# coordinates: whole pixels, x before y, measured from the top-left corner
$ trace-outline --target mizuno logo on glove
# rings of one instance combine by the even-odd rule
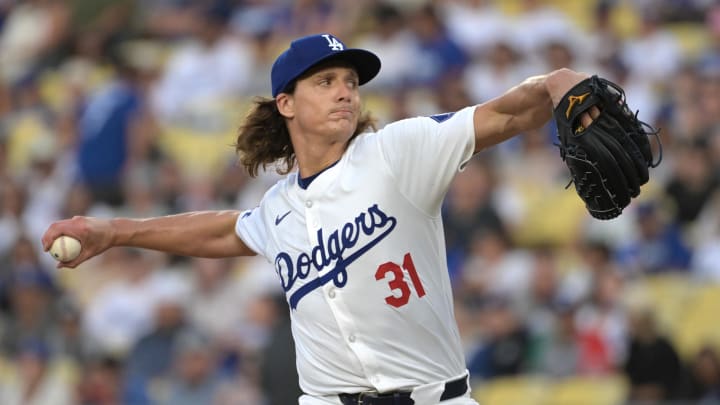
[[[584,100],[590,93],[591,92],[588,92],[581,95],[577,96],[570,95],[568,98],[569,103],[568,107],[566,111],[566,118],[570,118],[570,115],[572,110],[575,106],[577,104],[581,104]]]

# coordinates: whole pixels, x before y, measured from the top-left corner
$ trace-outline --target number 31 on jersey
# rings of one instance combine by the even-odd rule
[[[406,305],[409,301],[411,294],[411,289],[405,276],[405,271],[408,274],[410,281],[418,297],[421,298],[425,295],[425,291],[417,272],[410,253],[405,253],[402,265],[392,262],[387,262],[380,265],[375,272],[375,279],[379,281],[389,278],[388,285],[393,293],[385,298],[386,303],[395,307],[400,307]]]

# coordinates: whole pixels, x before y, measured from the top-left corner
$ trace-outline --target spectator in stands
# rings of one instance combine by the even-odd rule
[[[122,263],[122,267],[116,276],[103,283],[101,287],[95,286],[98,291],[94,291],[83,314],[83,325],[93,352],[103,354],[124,356],[140,337],[149,332],[153,326],[153,319],[158,296],[158,287],[169,281],[156,269],[158,265],[154,257],[136,249],[128,248],[117,251],[116,261]],[[108,271],[104,266],[99,265],[94,272]]]
[[[420,8],[409,18],[411,28],[417,40],[418,59],[414,62],[414,68],[411,77],[411,85],[432,88],[436,86],[446,77],[459,77],[468,62],[468,56],[458,44],[449,36],[444,22],[433,5],[429,4]]]
[[[122,215],[165,215],[169,213],[168,208],[162,201],[159,187],[157,187],[156,173],[152,166],[148,163],[137,163],[127,170],[123,178],[122,187],[125,204],[115,211]]]
[[[692,224],[690,238],[693,248],[693,253],[690,267],[693,273],[693,276],[702,282],[711,282],[716,283],[720,282],[720,268],[717,263],[720,263],[720,193],[715,193],[712,198],[705,205],[697,220]]]
[[[117,405],[122,403],[120,388],[122,384],[122,366],[121,362],[114,358],[110,357],[89,358],[83,365],[80,371],[79,380],[77,385],[75,401],[77,405]]]
[[[709,143],[704,138],[682,142],[675,147],[674,160],[674,169],[665,187],[665,192],[673,205],[674,211],[672,221],[683,230],[687,230],[692,225],[707,203],[720,192],[720,182],[719,173],[713,170],[713,163],[710,159]]]
[[[696,355],[690,360],[689,367],[689,372],[682,381],[683,384],[679,396],[682,400],[689,401],[699,404],[714,404],[720,402],[720,357],[714,347],[707,345],[700,348]]]
[[[487,55],[497,43],[512,38],[512,32],[508,32],[508,27],[512,26],[512,22],[508,16],[499,9],[500,3],[488,0],[452,0],[448,1],[438,2],[450,36],[456,42],[473,58],[481,58]]]
[[[495,185],[495,177],[492,166],[480,159],[476,159],[469,162],[464,171],[460,172],[452,183],[443,207],[443,219],[445,226],[445,238],[448,252],[449,270],[454,281],[460,273],[463,265],[471,254],[470,249],[472,234],[484,229],[497,230],[502,230],[503,226],[493,200],[493,192]]]
[[[720,4],[714,4],[704,13],[705,21],[705,26],[709,35],[709,40],[707,45],[700,55],[698,63],[701,71],[709,72],[713,71],[717,72],[720,68]]]
[[[144,0],[141,7],[138,8],[136,15],[143,33],[150,37],[169,42],[180,40],[185,37],[191,35],[198,22],[198,2],[182,0]]]
[[[29,157],[30,171],[22,178],[29,192],[23,216],[23,220],[27,234],[31,238],[41,232],[46,222],[59,218],[62,207],[73,180],[73,171],[63,169],[70,158],[61,148],[57,134],[53,133],[44,133],[36,137],[30,145]],[[39,257],[44,264],[51,268],[54,262],[45,254]]]
[[[80,364],[86,360],[88,354],[87,351],[85,337],[82,330],[81,308],[68,293],[57,300],[57,321],[58,327],[57,338],[51,342],[53,352],[64,360],[74,364]]]
[[[519,43],[528,63],[533,66],[533,71],[540,70],[543,48],[550,40],[558,38],[579,38],[580,34],[574,23],[568,15],[557,7],[545,1],[535,0],[521,0],[520,4],[521,8],[520,12],[513,21],[513,38]]]
[[[255,324],[249,316],[250,308],[262,289],[255,285],[257,291],[253,291],[250,280],[239,277],[235,271],[234,261],[229,259],[216,259],[194,258],[189,261],[192,274],[192,287],[187,303],[188,318],[192,325],[205,333],[212,342],[224,372],[229,374],[237,372],[238,362],[243,362],[243,351],[254,352],[264,345],[267,335],[267,331]],[[254,269],[245,269],[249,274]],[[226,309],[233,308],[232,312]]]
[[[195,17],[197,21],[191,39],[181,42],[172,50],[164,69],[153,89],[151,99],[153,112],[162,123],[180,123],[191,126],[192,112],[220,109],[221,103],[240,99],[244,93],[254,67],[254,55],[248,43],[241,37],[235,36],[229,31],[228,22],[230,10],[219,2],[213,2],[217,4],[204,7]]]
[[[53,353],[51,353],[46,343],[40,337],[24,340],[20,343],[17,353],[13,358],[17,367],[11,370],[11,375],[0,388],[0,402],[4,405],[39,405],[43,404],[64,405],[69,405],[73,404],[72,382],[67,375],[63,375],[52,368]]]
[[[3,56],[0,60],[0,81],[7,84],[13,85],[40,69],[52,53],[56,51],[60,41],[64,38],[69,28],[69,11],[65,2],[46,0],[29,0],[18,3],[10,9],[0,31],[0,52]]]
[[[622,41],[620,34],[613,23],[613,12],[614,8],[617,4],[615,0],[598,0],[593,9],[591,17],[591,23],[585,40],[580,42],[581,46],[585,47],[590,62],[596,64],[610,74],[609,79],[615,81],[619,78],[608,71],[607,67],[619,59],[620,48]]]
[[[33,163],[32,158],[48,157],[47,150],[52,152],[57,143],[54,130],[57,116],[41,93],[41,76],[36,73],[15,84],[10,91],[12,110],[0,117],[0,128],[7,143],[8,163],[13,172],[9,174],[17,179],[25,180],[31,175]]]
[[[582,241],[579,245],[577,254],[580,261],[573,267],[565,271],[561,282],[559,295],[565,300],[574,303],[580,303],[590,299],[593,291],[593,286],[600,275],[606,272],[621,274],[624,277],[629,275],[622,274],[613,258],[613,254],[611,246],[603,241],[589,238]]]
[[[2,182],[0,188],[0,260],[4,263],[9,262],[12,249],[24,235],[25,229],[22,220],[22,215],[25,209],[25,204],[27,197],[27,191],[22,184],[17,181],[10,178],[2,178]],[[6,271],[0,269],[0,277],[4,278]],[[6,269],[9,267],[3,264],[2,268]]]
[[[292,337],[291,324],[284,296],[280,294],[273,294],[271,298],[272,305],[278,314],[277,319],[273,327],[269,340],[262,353],[260,368],[260,380],[261,386],[267,400],[267,405],[282,405],[290,403],[301,395],[301,391],[297,382],[297,371],[293,360],[294,356],[294,342]],[[277,381],[287,381],[288,385],[282,390],[276,390]]]
[[[623,281],[617,273],[611,272],[604,272],[596,275],[594,281],[592,294],[589,300],[581,305],[578,310],[575,319],[577,331],[579,354],[578,369],[580,373],[588,375],[608,375],[617,371],[623,364],[627,351],[627,321],[626,312],[620,301],[623,290]]]
[[[141,124],[146,120],[148,111],[145,106],[143,77],[141,73],[118,49],[114,56],[113,64],[115,77],[100,88],[89,97],[79,119],[78,128],[77,163],[80,179],[92,193],[94,200],[116,207],[124,203],[122,186],[124,173],[128,163],[133,160],[133,142],[143,137],[141,131],[145,129]]]
[[[662,104],[654,121],[662,130],[662,137],[665,147],[674,148],[676,143],[680,143],[695,138],[705,130],[711,117],[707,117],[699,106],[698,100],[701,98],[702,88],[705,84],[697,64],[689,61],[680,67],[678,72],[673,80],[667,83],[666,96],[662,98]],[[668,167],[660,166],[662,175],[667,176],[665,172],[672,168],[672,164]],[[666,182],[663,176],[660,183]]]
[[[705,70],[701,72],[702,85],[700,91],[699,107],[704,116],[705,120],[704,135],[713,130],[715,130],[720,123],[720,63]]]
[[[527,371],[530,343],[529,334],[517,310],[509,299],[501,296],[493,296],[484,301],[482,308],[482,319],[485,336],[474,351],[468,358],[468,370],[478,378],[493,378],[516,375]]]
[[[178,291],[171,295],[169,291],[158,298],[153,310],[154,315],[152,329],[141,336],[131,348],[126,357],[124,381],[125,387],[123,395],[124,403],[141,404],[151,404],[156,402],[153,393],[152,387],[158,382],[169,376],[175,361],[182,361],[181,370],[192,373],[192,358],[179,360],[183,352],[182,344],[198,344],[190,340],[180,343],[189,326],[186,319],[185,301],[186,297]],[[211,403],[211,401],[198,401],[197,403]],[[201,362],[207,360],[203,357],[197,361]],[[177,400],[177,396],[172,396],[172,400]],[[187,399],[196,399],[192,397]]]
[[[487,227],[475,230],[472,234],[469,255],[463,266],[457,284],[458,288],[464,290],[469,294],[478,294],[481,298],[501,295],[514,302],[527,293],[532,273],[532,257],[526,250],[514,247],[510,238],[503,230]]]
[[[681,360],[672,342],[659,331],[652,308],[636,310],[630,317],[630,323],[628,355],[624,365],[624,372],[630,381],[629,400],[647,404],[673,400],[677,394],[678,382],[681,375]]]
[[[529,285],[527,293],[522,296],[519,301],[521,312],[524,316],[524,321],[529,331],[533,350],[541,351],[542,347],[546,344],[553,332],[556,315],[555,308],[561,298],[559,294],[560,277],[555,249],[551,246],[540,246],[532,250],[532,267]]]
[[[536,339],[531,347],[529,362],[530,371],[536,373],[556,378],[564,378],[578,375],[580,372],[581,350],[576,319],[576,305],[568,301],[558,300],[553,307],[552,328],[546,336],[541,336],[542,340]]]
[[[374,28],[360,37],[356,47],[366,49],[378,49],[377,55],[383,62],[383,67],[376,77],[367,86],[368,91],[383,92],[389,90],[401,90],[406,89],[417,65],[406,63],[410,60],[418,60],[418,53],[416,39],[408,28],[407,19],[401,10],[390,2],[382,1],[372,8],[371,13]]]
[[[172,360],[171,371],[163,384],[167,385],[166,392],[156,395],[152,403],[160,405],[180,405],[213,404],[217,403],[218,392],[221,382],[217,369],[218,360],[210,339],[204,334],[196,330],[186,329],[179,333],[171,346],[172,354]]]
[[[9,282],[7,286],[10,303],[10,314],[6,321],[0,337],[0,348],[4,354],[16,355],[24,342],[31,340],[54,341],[58,336],[57,315],[54,310],[54,303],[56,296],[56,288],[50,275],[43,269],[36,264],[21,264],[12,268]]]
[[[624,43],[622,50],[622,58],[630,69],[631,81],[640,81],[648,85],[659,84],[670,80],[677,71],[681,60],[681,51],[677,39],[661,24],[659,12],[655,5],[649,4],[639,10],[640,22],[640,30],[637,36],[628,38]]]
[[[228,338],[244,317],[243,308],[247,298],[242,292],[240,280],[233,272],[233,261],[228,259],[216,259],[194,258],[190,260],[193,280],[193,288],[189,296],[188,309],[188,315],[192,323],[213,337],[219,339]],[[234,308],[228,312],[227,308]]]
[[[332,32],[342,36],[347,30],[351,30],[353,25],[356,7],[360,3],[352,2],[335,2],[327,0],[299,0],[293,2],[285,3],[282,12],[282,16],[274,28],[275,31],[281,31],[284,36],[289,37],[294,37],[301,33],[318,32]]]
[[[522,77],[527,77],[530,73],[527,65],[523,64],[523,55],[510,32],[505,35],[498,35],[494,41],[489,43],[486,52],[474,54],[463,75],[463,82],[471,96],[472,102],[479,103],[487,101],[502,94]],[[506,27],[503,32],[508,32]]]
[[[657,114],[659,106],[659,94],[658,90],[664,83],[668,83],[678,73],[682,59],[682,54],[677,38],[660,23],[658,10],[655,5],[648,4],[639,11],[640,17],[640,30],[638,35],[627,39],[623,42],[620,53],[621,62],[628,68],[628,76],[625,83],[632,84],[632,93],[628,87],[628,103],[640,111],[639,117],[645,121],[653,122]],[[635,93],[643,98],[635,97]],[[641,106],[640,101],[645,102]]]
[[[637,222],[638,234],[632,242],[618,247],[617,258],[621,266],[634,274],[647,274],[671,271],[687,271],[691,258],[691,252],[683,240],[680,231],[676,225],[668,219],[658,201],[648,201],[639,205],[637,209]]]

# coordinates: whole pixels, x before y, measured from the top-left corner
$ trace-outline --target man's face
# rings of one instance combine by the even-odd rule
[[[312,70],[298,80],[293,95],[282,94],[278,98],[280,111],[290,120],[288,124],[292,134],[296,131],[307,134],[314,134],[334,138],[340,141],[345,141],[351,137],[356,128],[360,114],[360,99],[358,89],[358,76],[353,68],[346,66],[339,66],[335,64],[322,66]]]

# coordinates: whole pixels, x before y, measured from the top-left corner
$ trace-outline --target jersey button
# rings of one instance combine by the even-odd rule
[[[305,204],[307,208],[311,208],[313,204],[314,203],[310,200],[307,200]]]
[[[356,338],[354,334],[350,334],[352,335],[349,335],[348,340],[351,344],[352,343],[356,341]]]
[[[329,289],[328,293],[328,297],[332,299],[333,298],[335,298],[336,294],[335,289],[333,288],[331,289]]]

